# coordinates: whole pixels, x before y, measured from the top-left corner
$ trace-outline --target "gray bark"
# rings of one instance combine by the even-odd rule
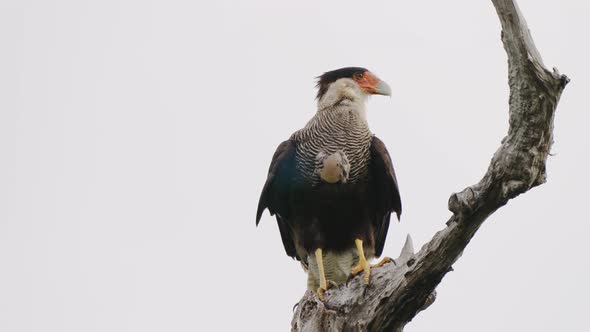
[[[525,20],[514,0],[492,0],[501,22],[502,30],[502,41],[508,57],[508,80],[510,89],[509,106],[509,132],[494,155],[487,171],[480,182],[452,195],[448,203],[449,209],[453,214],[443,230],[439,231],[418,253],[414,253],[409,235],[399,258],[394,262],[373,270],[370,286],[363,285],[361,277],[353,278],[348,284],[326,292],[326,301],[321,303],[312,292],[307,292],[299,302],[292,321],[292,331],[402,331],[405,325],[435,300],[435,289],[463,251],[486,218],[513,198],[546,181],[545,165],[553,140],[552,136],[554,113],[561,94],[569,79],[556,70],[550,71],[546,69],[532,39]]]

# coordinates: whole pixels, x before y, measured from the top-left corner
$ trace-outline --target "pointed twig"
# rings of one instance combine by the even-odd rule
[[[412,239],[410,234],[408,234],[404,245],[398,258],[394,260],[396,264],[400,265],[408,261],[414,254],[414,248]]]

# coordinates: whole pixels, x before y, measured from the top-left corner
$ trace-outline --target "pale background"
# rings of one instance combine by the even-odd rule
[[[368,104],[371,129],[387,144],[397,169],[404,206],[402,223],[391,226],[384,253],[396,257],[408,232],[419,249],[448,220],[447,200],[450,194],[479,181],[507,129],[507,98],[506,57],[501,45],[499,21],[490,1],[87,1],[0,1],[0,331],[286,331],[289,327],[293,307],[305,290],[306,278],[298,264],[285,255],[274,220],[265,214],[259,228],[254,227],[255,208],[274,148],[314,115],[314,76],[344,66],[366,66],[392,86],[393,97],[373,97]],[[438,288],[438,300],[406,327],[410,331],[587,331],[590,290],[588,192],[590,167],[588,125],[590,4],[577,0],[548,1],[520,0],[520,5],[547,66],[556,66],[572,78],[556,113],[554,156],[548,160],[548,183],[512,201],[488,219],[455,267]]]

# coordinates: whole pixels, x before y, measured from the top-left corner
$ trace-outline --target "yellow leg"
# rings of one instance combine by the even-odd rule
[[[324,293],[329,287],[325,275],[323,260],[322,250],[323,249],[319,248],[315,251],[316,262],[317,262],[319,278],[320,286],[317,290],[317,294],[320,300],[323,301],[325,300]]]
[[[375,264],[369,264],[364,254],[363,243],[361,239],[355,239],[355,244],[358,252],[359,258],[359,263],[353,267],[351,272],[353,276],[354,276],[364,271],[363,279],[365,284],[369,284],[370,278],[370,269],[376,267],[380,267],[387,263],[394,261],[388,257],[384,257],[379,263]]]
[[[363,243],[361,239],[355,239],[355,244],[358,252],[359,258],[359,263],[353,267],[351,272],[353,276],[357,275],[359,273],[364,271],[363,279],[365,284],[369,284],[370,276],[370,269],[371,267],[366,258],[364,254]]]

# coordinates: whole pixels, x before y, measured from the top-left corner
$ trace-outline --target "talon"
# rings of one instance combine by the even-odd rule
[[[319,299],[323,302],[325,301],[325,298],[324,293],[329,289],[333,287],[337,287],[338,285],[334,282],[330,280],[327,280],[327,283],[325,288],[323,288],[320,286],[317,290],[317,294]]]
[[[373,268],[377,267],[381,267],[386,264],[389,263],[393,262],[393,259],[389,257],[384,257],[380,262],[376,264],[372,264],[371,267]]]
[[[324,302],[325,300],[324,292],[327,290],[320,287],[317,290],[317,294],[320,301]]]
[[[325,301],[325,297],[324,293],[329,289],[336,285],[333,281],[329,281],[326,285],[326,287],[324,288],[320,286],[317,290],[317,294],[319,299],[323,302]]]
[[[386,264],[394,261],[389,257],[384,257],[379,263],[375,264],[369,264],[360,250],[359,251],[359,263],[352,268],[351,275],[355,276],[361,272],[364,272],[363,280],[364,284],[368,285],[370,281],[371,268],[381,267]],[[361,245],[362,247],[362,242]]]

